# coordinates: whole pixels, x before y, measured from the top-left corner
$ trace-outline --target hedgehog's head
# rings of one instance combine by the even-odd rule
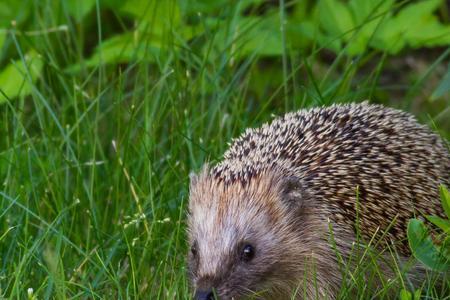
[[[289,289],[289,293],[299,284],[298,279],[300,273],[304,273],[305,262],[311,255],[319,222],[315,221],[313,216],[307,212],[309,198],[298,178],[280,175],[278,171],[265,171],[249,179],[244,183],[238,180],[228,183],[214,177],[206,168],[199,176],[191,176],[191,184],[188,221],[190,250],[188,256],[190,278],[195,292],[195,299],[214,299],[214,294],[219,299],[237,299],[253,293],[263,293],[267,296],[271,295],[280,295]]]

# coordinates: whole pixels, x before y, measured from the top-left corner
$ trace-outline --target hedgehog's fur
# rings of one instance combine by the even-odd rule
[[[196,290],[215,290],[220,299],[237,299],[250,292],[265,290],[264,298],[288,298],[296,288],[301,287],[298,298],[335,297],[341,281],[339,265],[330,244],[330,224],[337,249],[345,259],[348,255],[355,237],[355,221],[358,215],[360,234],[367,240],[388,229],[385,240],[393,241],[401,255],[409,255],[406,237],[406,226],[409,219],[417,215],[429,214],[442,216],[443,212],[439,202],[439,184],[450,185],[450,155],[441,139],[407,113],[377,105],[363,103],[317,108],[287,114],[257,129],[249,129],[231,145],[222,162],[210,169],[207,165],[200,174],[192,177],[189,207],[189,241],[194,250],[189,256],[189,267],[192,282]],[[243,244],[252,244],[255,248],[255,257],[249,262],[240,262],[239,255]]]

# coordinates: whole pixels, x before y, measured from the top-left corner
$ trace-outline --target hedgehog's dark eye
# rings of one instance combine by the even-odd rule
[[[253,259],[254,255],[255,255],[255,251],[253,246],[249,244],[245,244],[243,248],[242,247],[241,260],[248,262]]]
[[[190,250],[192,255],[194,256],[192,257],[196,257],[198,252],[197,247],[197,243],[195,243],[197,242],[193,243]]]

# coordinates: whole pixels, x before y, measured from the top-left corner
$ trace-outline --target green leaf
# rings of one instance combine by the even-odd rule
[[[373,47],[382,51],[386,51],[388,53],[393,54],[397,54],[400,50],[404,48],[406,43],[402,35],[402,31],[397,25],[397,21],[391,18],[382,23],[379,28],[375,33],[373,40],[370,44]]]
[[[320,22],[324,29],[334,37],[342,37],[349,31],[355,27],[349,8],[347,6],[336,0],[321,0],[318,5],[318,10]],[[347,33],[346,37],[350,36]]]
[[[231,54],[234,58],[239,59],[243,57],[256,54],[262,56],[280,56],[283,52],[283,45],[278,16],[266,17],[243,17],[238,19],[232,28],[221,23],[222,26],[218,26],[218,30],[215,36],[213,49],[220,55],[224,52]]]
[[[427,220],[428,220],[433,224],[444,231],[446,233],[450,233],[450,221],[448,220],[443,219],[437,216],[426,216]]]
[[[153,44],[151,46],[145,36],[139,39],[131,33],[124,33],[126,34],[117,35],[102,42],[101,45],[96,48],[93,55],[83,63],[70,66],[66,71],[71,72],[76,72],[84,66],[87,67],[93,67],[105,64],[113,64],[128,63],[134,61],[155,61],[155,57],[159,55],[161,49]]]
[[[431,100],[436,100],[436,99],[441,97],[450,91],[450,63],[447,70],[447,72],[444,77],[441,81],[438,86],[434,91],[431,96]],[[442,191],[441,193],[441,200],[442,198]]]
[[[167,32],[182,25],[180,9],[176,0],[166,0],[162,1],[158,0],[129,0],[119,9],[124,13],[131,15],[138,20],[138,28],[141,30],[150,31],[152,34],[163,35]]]
[[[3,92],[0,96],[0,103],[7,101],[3,93],[10,99],[25,96],[31,93],[33,84],[40,76],[43,65],[42,60],[36,52],[31,51],[25,55],[25,61],[17,60],[13,61],[4,68],[0,73],[0,88]]]
[[[426,42],[430,44],[433,43],[443,43],[446,38],[444,33],[446,29],[436,22],[437,18],[431,14],[437,9],[442,2],[439,0],[427,0],[408,5],[400,10],[397,16],[392,17],[381,25],[379,29],[375,34],[373,46],[381,50],[384,50],[392,54],[396,54],[407,45],[411,45],[415,47],[422,45]]]
[[[354,23],[358,25],[362,25],[367,22],[371,22],[372,20],[379,19],[385,16],[390,10],[393,6],[395,0],[374,0],[370,1],[364,0],[349,0],[349,6],[351,9],[351,13],[354,20]]]
[[[414,32],[415,30],[419,30],[422,25],[424,20],[426,20],[432,16],[432,12],[436,10],[439,6],[441,4],[441,0],[427,0],[411,4],[401,9],[397,16],[394,17],[394,21],[395,30],[404,34],[408,34],[408,32]]]
[[[12,22],[16,26],[20,26],[28,17],[30,10],[31,5],[29,5],[28,0],[18,1],[0,0],[0,51],[2,50],[7,34],[7,30],[12,27]]]
[[[413,299],[413,295],[410,291],[403,289],[402,289],[399,296],[400,300],[415,300]]]
[[[417,48],[425,46],[429,47],[444,46],[450,46],[450,26],[445,26],[438,22],[438,18],[434,17],[422,22],[420,27],[415,30],[411,30],[407,31],[405,35],[405,39],[410,46],[414,48]]]
[[[13,20],[18,26],[25,21],[28,17],[31,9],[34,6],[30,4],[30,0],[13,1],[9,0],[0,0],[0,27],[10,27]]]
[[[394,0],[379,0],[375,1],[357,0],[351,0],[349,3],[350,10],[356,27],[347,47],[347,52],[351,55],[357,55],[362,53],[366,50],[374,35],[382,23],[387,21],[391,16],[390,10],[394,4]]]
[[[81,22],[83,19],[93,8],[95,6],[96,0],[67,0],[63,2],[66,6],[67,10],[71,16],[73,16],[77,22]]]
[[[247,17],[241,19],[238,23],[238,30],[242,31],[241,35],[235,39],[237,43],[236,47],[242,55],[246,55],[257,54],[263,56],[277,56],[282,55],[283,51],[282,37],[278,18],[258,17]],[[261,41],[265,41],[262,44]]]
[[[413,296],[411,292],[404,289],[403,288],[400,292],[400,300],[413,300]]]
[[[296,3],[297,4],[293,7],[293,11],[289,15],[291,18],[291,20],[296,20],[294,21],[300,22],[305,21],[308,17],[309,13],[308,9],[309,3],[306,1],[300,1]]]
[[[287,33],[290,40],[293,41],[295,47],[305,47],[312,41],[316,41],[322,46],[337,52],[341,49],[342,45],[341,39],[334,38],[330,36],[327,36],[321,32],[316,24],[310,21],[305,21],[298,24],[288,24],[287,29]]]
[[[8,33],[8,29],[14,26],[21,29],[21,26],[29,17],[30,12],[32,5],[30,5],[30,0],[13,1],[7,0],[0,0],[0,54],[2,53],[2,49]],[[2,58],[0,55],[0,62]],[[0,102],[2,101],[0,98]]]
[[[445,186],[441,184],[440,186],[440,190],[441,202],[448,219],[450,220],[450,193]]]
[[[421,291],[422,290],[418,289],[413,293],[410,291],[403,289],[402,289],[399,296],[400,300],[419,300],[421,296]]]
[[[426,228],[422,221],[415,219],[411,219],[408,224],[407,232],[408,240],[411,249],[414,256],[426,266],[434,270],[439,271],[445,271],[449,269],[450,265],[449,258],[446,258],[433,243],[430,236],[429,236]]]

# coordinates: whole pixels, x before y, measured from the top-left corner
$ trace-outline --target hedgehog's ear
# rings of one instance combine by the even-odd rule
[[[290,176],[282,179],[281,186],[281,198],[284,204],[290,209],[297,209],[301,207],[304,200],[305,195],[305,191],[301,182],[300,178],[294,176]]]

